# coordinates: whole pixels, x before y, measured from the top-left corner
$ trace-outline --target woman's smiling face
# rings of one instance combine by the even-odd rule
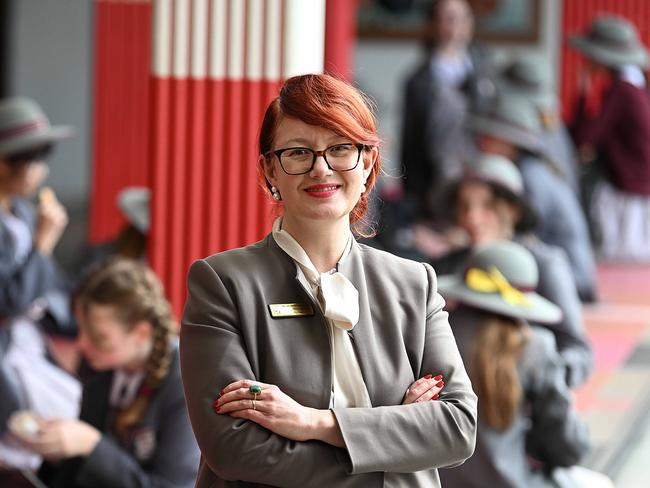
[[[272,154],[265,159],[264,164],[266,179],[279,190],[284,206],[284,217],[288,219],[305,220],[335,220],[347,218],[365,190],[365,182],[369,175],[377,153],[376,148],[361,151],[358,164],[354,169],[347,171],[335,171],[329,168],[322,156],[317,157],[315,164],[308,173],[297,175],[290,175],[285,173],[277,156]],[[338,144],[359,143],[348,139],[322,127],[309,125],[295,118],[283,117],[276,129],[272,151],[292,147],[303,147],[319,151]]]

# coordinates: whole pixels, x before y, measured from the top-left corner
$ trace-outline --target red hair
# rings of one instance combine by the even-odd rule
[[[365,95],[347,82],[327,74],[308,74],[289,78],[282,87],[279,96],[272,101],[265,112],[259,135],[259,150],[261,155],[267,156],[273,145],[277,129],[283,117],[290,117],[298,119],[307,124],[325,128],[356,143],[364,144],[367,150],[371,147],[378,147],[381,141],[378,135],[371,102]],[[371,226],[364,218],[368,208],[368,195],[374,186],[381,167],[381,159],[378,151],[375,162],[365,183],[366,189],[351,212],[350,221],[356,234],[366,237],[369,236],[368,230]],[[265,179],[263,162],[260,158],[258,166],[261,181],[266,191],[270,193],[270,183]]]

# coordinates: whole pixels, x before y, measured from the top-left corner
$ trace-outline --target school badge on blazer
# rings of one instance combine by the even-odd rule
[[[302,303],[285,303],[283,304],[269,304],[268,306],[272,318],[286,318],[293,317],[314,316],[314,310],[311,305]]]
[[[133,449],[135,458],[140,462],[144,463],[150,460],[153,456],[156,446],[156,437],[155,430],[150,427],[144,427],[137,430],[133,433]]]

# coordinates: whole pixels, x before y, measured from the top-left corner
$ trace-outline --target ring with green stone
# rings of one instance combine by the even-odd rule
[[[249,388],[249,392],[253,394],[254,395],[253,402],[254,407],[253,407],[255,410],[255,403],[257,399],[257,397],[262,391],[262,387],[259,385],[251,385]]]

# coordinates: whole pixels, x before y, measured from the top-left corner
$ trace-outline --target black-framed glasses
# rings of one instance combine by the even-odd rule
[[[319,151],[310,148],[302,147],[294,147],[284,148],[268,152],[267,155],[273,154],[277,157],[284,172],[289,175],[298,175],[307,173],[311,171],[315,163],[318,156],[322,156],[325,162],[330,169],[338,172],[350,171],[356,168],[359,162],[361,153],[364,147],[364,144],[343,143],[335,144]]]

